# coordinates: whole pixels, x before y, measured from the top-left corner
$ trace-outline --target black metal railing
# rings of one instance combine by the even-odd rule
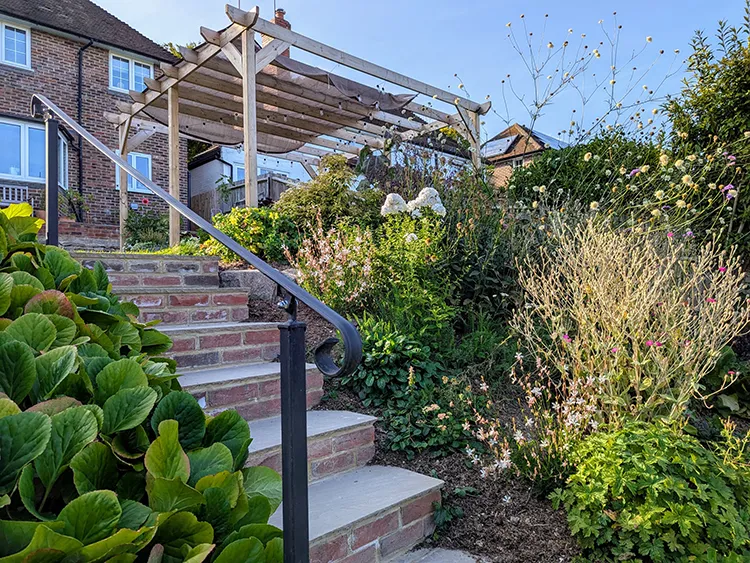
[[[337,338],[329,338],[318,345],[314,352],[315,364],[324,376],[337,377],[352,373],[362,358],[362,341],[354,325],[207,221],[146,177],[95,137],[43,95],[32,95],[31,110],[32,116],[45,119],[47,137],[46,172],[46,244],[59,245],[58,220],[58,131],[60,120],[81,138],[175,209],[184,217],[202,229],[278,285],[286,297],[280,304],[288,314],[288,321],[279,325],[280,333],[283,511],[284,551],[284,563],[309,563],[308,483],[307,466],[305,323],[297,321],[297,301],[302,302],[334,326],[343,337],[343,360],[338,367],[332,356],[333,347],[339,342]]]

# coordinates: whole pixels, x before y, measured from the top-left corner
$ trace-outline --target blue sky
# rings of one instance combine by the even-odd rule
[[[520,34],[523,20],[538,40],[559,45],[566,39],[579,41],[581,32],[587,34],[586,42],[595,42],[602,34],[599,19],[608,30],[614,25],[613,12],[617,11],[617,23],[622,25],[619,53],[626,58],[631,51],[647,47],[639,62],[642,69],[658,57],[659,48],[666,51],[645,81],[651,87],[689,53],[688,44],[695,29],[704,29],[712,35],[718,19],[740,24],[745,0],[555,0],[481,0],[458,2],[443,0],[381,0],[376,2],[329,0],[277,0],[277,6],[285,9],[294,30],[348,52],[437,86],[457,92],[461,81],[472,99],[482,102],[489,93],[497,112],[487,115],[483,136],[492,136],[503,128],[505,113],[501,87],[502,78],[511,73],[515,89],[528,97],[534,87],[507,38],[507,22],[513,22],[513,30]],[[183,43],[199,40],[200,25],[217,29],[227,25],[222,0],[94,0],[155,41]],[[557,99],[535,126],[554,135],[569,124],[571,107],[578,103],[576,96],[567,95]],[[265,19],[272,19],[274,0],[241,0],[244,10],[257,2]],[[293,55],[327,69],[353,76],[331,62],[308,57],[296,51]],[[510,103],[509,112],[512,121],[528,122],[528,115],[519,103]],[[676,91],[682,74],[671,77],[661,92]],[[587,112],[593,115],[599,109],[595,98]],[[602,59],[599,76],[609,65]],[[654,42],[646,44],[646,36],[651,36]],[[547,32],[541,40],[545,20]],[[376,80],[362,79],[374,85]]]

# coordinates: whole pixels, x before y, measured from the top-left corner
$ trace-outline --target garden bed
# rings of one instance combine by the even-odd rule
[[[455,517],[424,544],[431,546],[465,550],[493,562],[512,563],[562,563],[572,561],[579,552],[575,540],[570,536],[564,512],[554,510],[547,499],[538,497],[527,483],[510,475],[501,479],[482,479],[479,468],[471,465],[468,456],[461,451],[445,457],[435,457],[427,451],[410,459],[405,453],[391,451],[387,445],[387,439],[382,425],[379,421],[376,425],[376,453],[371,464],[400,467],[444,480],[443,499],[444,508],[450,510],[461,509],[463,516]],[[379,410],[366,408],[351,391],[338,387],[331,379],[324,383],[324,398],[317,410],[348,410],[378,416]]]

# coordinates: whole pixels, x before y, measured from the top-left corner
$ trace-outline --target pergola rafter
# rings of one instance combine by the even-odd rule
[[[107,119],[120,128],[120,151],[124,156],[140,138],[158,131],[169,135],[170,191],[177,192],[179,184],[179,135],[226,145],[243,144],[245,149],[245,200],[250,206],[257,205],[257,155],[282,158],[302,164],[312,176],[321,157],[337,152],[355,156],[365,147],[382,149],[388,136],[397,135],[408,141],[450,125],[460,131],[470,143],[474,164],[479,165],[480,117],[490,109],[489,102],[481,104],[351,55],[260,18],[257,7],[246,12],[227,4],[228,28],[218,31],[202,27],[200,31],[205,43],[193,49],[179,48],[183,59],[175,65],[161,63],[162,77],[145,80],[146,91],[129,93],[133,101],[117,103],[118,113],[106,113]],[[284,54],[291,46],[405,89],[407,94],[394,95],[291,59]],[[453,107],[453,113],[414,100],[419,94]],[[178,243],[177,218],[170,217],[170,244]],[[262,49],[255,41],[256,32],[270,39]],[[121,197],[121,220],[127,216],[127,198]],[[140,132],[128,140],[131,126]]]

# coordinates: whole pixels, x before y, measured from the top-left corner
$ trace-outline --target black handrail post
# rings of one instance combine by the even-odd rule
[[[280,351],[281,407],[283,502],[284,563],[309,563],[308,483],[307,462],[307,427],[305,337],[306,324],[297,320],[294,313],[295,303],[292,299],[289,321],[279,325],[280,333]]]
[[[58,190],[59,178],[59,122],[47,111],[45,117],[46,141],[46,184],[45,188],[46,202],[46,245],[59,246],[59,194]]]

